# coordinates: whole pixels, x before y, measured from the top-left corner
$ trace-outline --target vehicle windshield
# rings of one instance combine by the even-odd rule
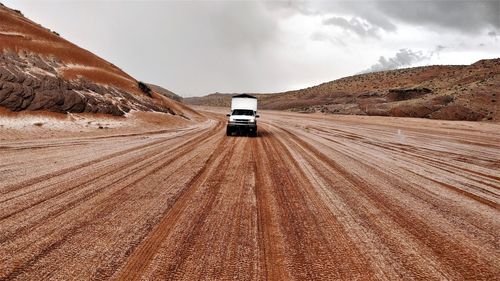
[[[233,109],[232,115],[241,115],[252,116],[254,115],[254,111],[253,110],[239,109],[235,109],[234,111]]]

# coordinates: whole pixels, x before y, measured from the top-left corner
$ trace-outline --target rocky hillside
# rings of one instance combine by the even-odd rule
[[[118,116],[123,115],[131,110],[164,112],[171,114],[182,114],[187,108],[157,93],[146,84],[138,81],[124,72],[116,66],[73,44],[60,37],[57,33],[49,30],[35,23],[23,16],[21,12],[10,9],[0,4],[0,106],[12,111],[35,110],[42,110],[65,113],[70,112],[80,113],[84,112],[110,114]]]
[[[303,112],[321,112],[325,113],[411,117],[454,120],[500,120],[500,113],[498,103],[498,95],[500,95],[500,59],[480,60],[472,65],[448,66],[431,66],[411,68],[357,75],[336,80],[305,89],[273,94],[255,94],[259,100],[259,108],[264,109],[288,110]],[[186,98],[184,102],[195,105],[222,106],[229,106],[231,94],[216,93],[204,97]]]
[[[150,88],[159,94],[163,95],[171,99],[176,101],[181,102],[183,101],[183,98],[180,96],[176,94],[171,91],[164,88],[160,86],[152,84],[147,84]]]

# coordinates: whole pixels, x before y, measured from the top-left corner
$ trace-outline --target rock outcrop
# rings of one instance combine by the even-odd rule
[[[176,94],[171,91],[164,88],[160,86],[152,84],[147,84],[149,87],[157,93],[164,96],[176,101],[181,102],[183,102],[183,98],[180,96]]]
[[[64,113],[70,112],[77,113],[83,112],[109,114],[117,116],[123,115],[131,110],[144,111],[154,111],[180,115],[191,110],[157,93],[146,84],[138,81],[114,65],[90,52],[75,45],[61,37],[56,33],[24,17],[22,13],[0,5],[0,106],[15,111],[31,110],[32,111],[41,110]]]
[[[66,66],[64,63],[54,58],[44,58],[35,54],[6,52],[0,55],[0,105],[13,111],[30,110],[44,110],[63,113],[70,112],[79,113],[83,112],[108,114],[119,116],[124,114],[132,109],[146,111],[155,111],[173,113],[169,108],[158,106],[149,97],[151,93],[141,97],[110,85],[100,85],[82,77],[72,80],[64,79],[57,70]]]

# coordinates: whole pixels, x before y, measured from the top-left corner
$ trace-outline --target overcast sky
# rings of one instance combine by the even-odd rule
[[[184,96],[197,96],[217,92],[274,92],[302,88],[363,72],[433,64],[470,64],[480,59],[500,57],[500,0],[492,1],[322,1],[308,2],[294,1],[76,1],[2,0],[6,6],[20,10],[29,18],[59,33],[65,38],[115,64],[137,79],[157,84]]]

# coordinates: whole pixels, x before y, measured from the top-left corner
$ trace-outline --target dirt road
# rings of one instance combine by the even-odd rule
[[[270,112],[261,112],[258,138],[226,137],[223,115],[209,114],[209,121],[180,129],[108,136],[0,142],[0,279],[38,280],[107,279],[260,280],[411,279],[492,280],[500,277],[500,125],[488,123],[453,122],[373,117],[328,116]]]

